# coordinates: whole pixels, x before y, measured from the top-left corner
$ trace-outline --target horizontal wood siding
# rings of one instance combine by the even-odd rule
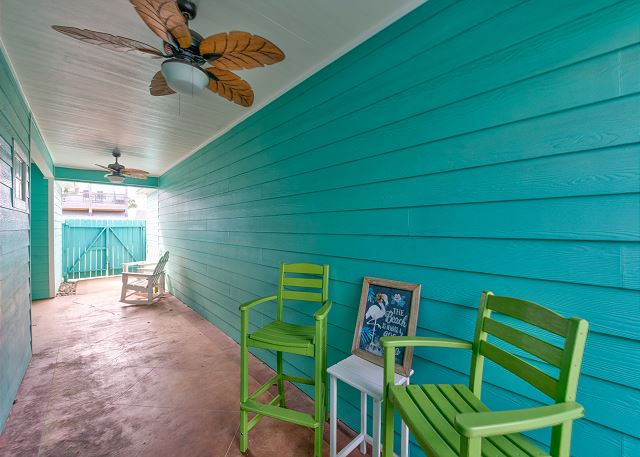
[[[418,334],[471,338],[480,294],[486,289],[539,302],[564,315],[584,317],[591,325],[578,398],[585,406],[587,418],[576,423],[572,454],[579,457],[632,455],[640,446],[640,32],[640,3],[633,1],[582,0],[538,1],[498,0],[489,2],[431,0],[207,145],[159,179],[160,246],[170,251],[169,273],[172,292],[237,340],[240,302],[275,292],[279,262],[311,262],[331,264],[330,295],[335,304],[329,318],[329,364],[349,355],[363,275],[422,283]],[[465,382],[469,367],[469,355],[440,349],[416,351],[414,382]],[[521,381],[490,365],[486,368],[485,400],[494,408],[516,408],[545,402],[545,398]],[[340,418],[358,428],[358,396],[345,388],[340,397]],[[251,325],[256,326],[274,318],[275,307],[267,305],[252,312]],[[313,367],[310,361],[290,359],[287,367],[293,375],[309,374]],[[312,310],[293,310],[287,318],[297,322],[308,320]],[[530,434],[535,440],[548,442],[547,430]],[[257,352],[268,364],[275,364],[273,354]]]
[[[13,188],[12,159],[0,154],[0,431],[4,425],[19,386],[31,357],[30,306],[30,240],[28,204],[27,211],[14,209],[12,197]],[[11,144],[13,140],[20,142],[29,164],[29,137],[30,115],[25,102],[21,97],[18,87],[5,58],[4,51],[0,47],[0,135]]]

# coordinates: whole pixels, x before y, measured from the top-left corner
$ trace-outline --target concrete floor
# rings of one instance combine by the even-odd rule
[[[239,348],[235,342],[178,300],[169,295],[154,305],[131,306],[119,303],[120,279],[116,278],[80,282],[77,295],[34,302],[33,307],[33,357],[0,440],[0,456],[188,456],[241,457],[238,446],[239,394]],[[310,429],[265,418],[250,434],[249,457],[303,457],[312,455],[313,435]],[[250,367],[252,389],[272,375],[272,371],[252,356]],[[288,388],[288,405],[310,412],[311,400],[290,384]],[[339,432],[341,446],[350,438],[349,431],[344,429]],[[325,442],[324,454],[329,455],[329,447]]]

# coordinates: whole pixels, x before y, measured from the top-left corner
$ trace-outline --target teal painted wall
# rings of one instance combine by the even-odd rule
[[[49,184],[47,180],[36,164],[32,164],[31,170],[32,174],[31,187],[31,249],[32,299],[37,299],[50,298],[49,281],[50,281],[49,262]]]
[[[479,295],[484,289],[538,301],[563,314],[581,316],[592,323],[578,395],[588,414],[575,427],[573,455],[581,457],[640,456],[640,128],[640,2],[598,0],[525,2],[500,0],[488,2],[432,0],[280,97],[160,178],[160,246],[171,251],[170,284],[174,294],[237,340],[240,302],[275,291],[278,263],[305,261],[331,264],[333,310],[330,316],[329,363],[335,363],[349,354],[363,275],[422,283],[419,334],[471,338]],[[429,350],[416,353],[414,382],[465,382],[470,359],[457,352]],[[541,395],[490,366],[484,396],[492,407],[510,408],[539,403]],[[341,418],[356,429],[358,398],[346,388],[340,398]],[[311,364],[297,360],[287,368],[294,374],[311,371]],[[253,326],[272,317],[273,308],[253,314]],[[269,364],[275,363],[271,354],[259,353]],[[531,436],[546,442],[546,431]]]
[[[62,225],[63,221],[62,210],[62,190],[60,185],[54,182],[53,187],[52,205],[53,219],[53,235],[54,269],[52,277],[54,281],[54,291],[57,292],[60,284],[63,280],[62,263]]]
[[[3,427],[31,356],[30,309],[31,303],[30,299],[29,204],[24,211],[14,208],[12,197],[13,188],[12,167],[12,159],[9,155],[0,153],[0,430]],[[20,143],[29,164],[30,124],[30,114],[7,63],[4,52],[0,47],[0,136],[10,143],[14,140]]]

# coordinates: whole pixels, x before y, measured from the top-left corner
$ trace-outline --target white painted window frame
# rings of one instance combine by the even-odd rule
[[[24,212],[28,212],[29,178],[29,161],[20,143],[14,137],[13,141],[12,154],[12,201],[14,209]],[[20,181],[22,199],[16,196],[16,183],[17,167],[21,167],[21,183]]]

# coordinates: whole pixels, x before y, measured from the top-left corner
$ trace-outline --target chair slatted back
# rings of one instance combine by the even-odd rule
[[[149,281],[149,285],[154,286],[158,283],[160,276],[164,271],[167,262],[169,258],[169,251],[166,251],[161,257],[148,280]]]
[[[566,318],[544,307],[532,302],[509,297],[496,296],[489,292],[485,292],[482,297],[476,327],[472,360],[470,387],[476,396],[480,397],[484,359],[489,359],[527,382],[557,402],[575,400],[578,379],[588,328],[588,322],[577,318]],[[561,347],[508,324],[492,318],[492,313],[500,314],[510,317],[512,321],[520,321],[559,336],[565,341]],[[530,363],[512,351],[502,348],[488,340],[490,336],[507,343],[537,358],[558,369],[558,376],[554,377]]]
[[[277,320],[283,320],[283,309],[285,300],[304,301],[321,304],[325,302],[328,298],[329,265],[320,265],[304,263],[297,264],[281,264],[278,288],[277,313]]]

